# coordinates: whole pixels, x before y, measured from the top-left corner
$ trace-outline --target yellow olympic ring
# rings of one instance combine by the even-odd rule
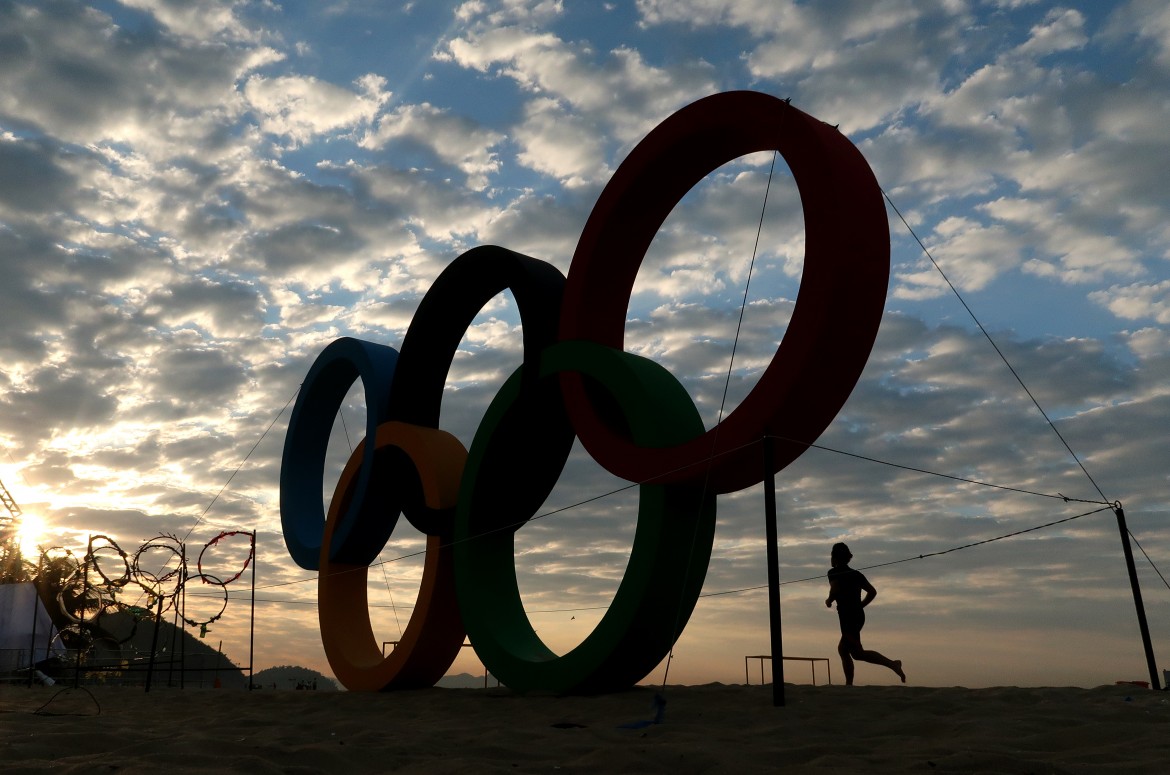
[[[329,547],[338,518],[347,511],[364,454],[364,440],[353,452],[338,481],[325,524],[319,564],[319,617],[323,643],[331,667],[344,686],[353,691],[430,687],[445,674],[461,647],[465,636],[456,601],[452,548],[446,536],[428,535],[422,581],[414,611],[397,647],[385,658],[371,628],[367,597],[368,566],[331,561]],[[458,439],[445,431],[391,421],[378,426],[375,441],[375,459],[396,449],[405,454],[416,470],[426,508],[444,511],[455,508],[467,452]]]

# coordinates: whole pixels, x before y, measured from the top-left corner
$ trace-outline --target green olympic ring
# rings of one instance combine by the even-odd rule
[[[480,480],[492,481],[508,459],[506,448],[524,445],[528,423],[514,417],[523,405],[523,366],[507,380],[484,415],[469,452],[456,513],[455,532],[456,587],[464,624],[481,660],[501,682],[519,691],[539,689],[561,693],[594,693],[626,688],[643,677],[668,654],[698,600],[710,558],[716,519],[715,494],[699,482],[669,485],[640,485],[637,525],[631,556],[615,597],[599,624],[577,647],[560,657],[547,648],[530,625],[519,594],[514,563],[514,527],[533,515],[504,509],[496,499],[480,497]],[[665,369],[646,358],[587,342],[563,342],[546,350],[540,362],[542,380],[571,369],[611,397],[635,444],[649,449],[683,442],[704,430],[701,418],[685,388]]]

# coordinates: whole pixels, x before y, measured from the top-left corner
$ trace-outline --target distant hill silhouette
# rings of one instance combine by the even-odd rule
[[[291,690],[315,688],[319,691],[332,691],[343,690],[334,679],[312,669],[298,666],[276,666],[259,671],[254,674],[253,682],[256,687],[263,689]],[[438,681],[436,686],[443,688],[484,688],[483,676],[475,676],[465,673],[445,676]],[[495,679],[490,679],[492,687],[496,685]]]
[[[154,687],[210,688],[216,686],[232,689],[247,687],[247,677],[243,669],[215,649],[210,639],[200,639],[190,630],[179,628],[165,621],[159,624],[156,641],[154,621],[148,619],[136,622],[131,614],[123,612],[100,617],[101,634],[96,638],[93,650],[82,666],[82,679],[87,684],[145,685],[153,646],[157,648],[151,683]],[[337,691],[341,688],[333,678],[310,668],[284,665],[267,668],[253,673],[253,686],[259,689]],[[442,677],[435,685],[441,688],[484,688],[484,676],[460,673]],[[71,681],[75,674],[76,665],[70,657],[54,663],[42,665],[41,669],[58,681]],[[498,686],[496,680],[489,676],[489,686]]]
[[[247,688],[246,676],[240,668],[207,641],[198,638],[190,632],[164,621],[158,625],[157,640],[155,635],[156,625],[151,619],[136,622],[130,613],[122,612],[101,617],[99,623],[101,630],[97,636],[92,650],[82,665],[83,680],[88,684],[101,683],[144,685],[149,671],[152,646],[155,653],[151,685],[160,687],[211,688],[217,684],[226,688]],[[41,668],[57,680],[71,680],[75,674],[76,664],[70,657]]]
[[[253,676],[253,685],[260,689],[297,690],[338,691],[339,687],[334,680],[317,671],[308,668],[297,666],[277,666],[258,671]]]
[[[485,681],[483,675],[476,676],[466,673],[460,673],[455,675],[447,675],[440,679],[435,685],[442,688],[485,688]],[[493,677],[489,676],[487,685],[493,687],[497,685],[497,681]]]

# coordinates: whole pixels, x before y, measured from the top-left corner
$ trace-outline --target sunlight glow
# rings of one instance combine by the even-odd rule
[[[47,526],[44,520],[39,516],[25,511],[19,519],[19,527],[17,539],[22,555],[26,558],[36,558],[39,554],[39,545],[43,543],[47,536]]]

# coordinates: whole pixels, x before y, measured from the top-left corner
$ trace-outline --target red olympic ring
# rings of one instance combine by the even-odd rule
[[[880,189],[862,154],[837,130],[773,97],[753,92],[731,92],[702,99],[673,114],[651,132],[620,165],[592,211],[575,252],[565,286],[559,338],[590,340],[622,350],[628,298],[644,254],[667,215],[693,185],[724,163],[753,152],[777,149],[791,169],[803,203],[806,247],[803,275],[792,319],[774,357],[752,391],[717,427],[687,442],[665,449],[643,449],[605,422],[588,397],[580,377],[568,371],[560,377],[572,425],[589,454],[608,471],[630,481],[676,482],[709,475],[708,485],[720,494],[746,488],[763,480],[758,443],[766,436],[777,437],[772,474],[797,459],[831,422],[851,392],[870,354],[882,314],[889,274],[889,229]]]
[[[290,554],[301,566],[319,570],[319,611],[323,642],[335,674],[350,690],[426,686],[446,672],[466,631],[486,667],[510,686],[568,692],[610,690],[644,677],[679,636],[702,586],[714,530],[714,495],[749,487],[793,461],[827,427],[853,389],[875,340],[889,275],[889,235],[880,190],[862,155],[835,130],[772,96],[734,91],[700,100],[668,118],[634,149],[605,188],[586,225],[566,280],[549,264],[492,245],[472,249],[451,263],[424,296],[399,351],[343,339],[329,346],[311,369],[290,420],[281,473],[281,517]],[[621,350],[626,308],[638,266],[666,215],[693,185],[725,162],[763,149],[781,152],[792,170],[804,205],[806,244],[804,275],[789,329],[755,388],[715,431],[682,419],[690,399],[669,371]],[[539,509],[559,477],[575,434],[603,468],[643,487],[634,553],[612,608],[578,649],[558,658],[539,641],[527,620],[509,561],[513,533]],[[504,288],[514,292],[524,332],[524,362],[491,404],[469,453],[438,429],[439,406],[454,351],[475,314]],[[423,584],[403,641],[384,658],[371,631],[365,588],[368,564],[384,546],[401,510],[428,538]],[[371,409],[366,440],[348,461],[325,517],[318,502],[327,436],[342,395],[362,377]],[[773,470],[765,472],[758,443],[776,437]],[[678,610],[672,624],[656,613],[668,599]],[[686,546],[691,560],[676,561]]]

